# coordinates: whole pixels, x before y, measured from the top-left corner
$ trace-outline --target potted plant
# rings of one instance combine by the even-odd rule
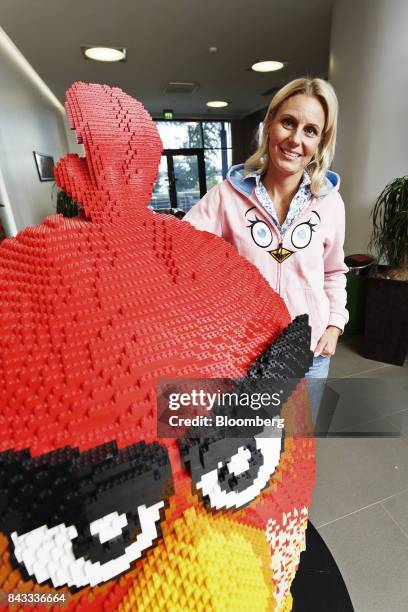
[[[397,365],[403,365],[408,349],[408,175],[394,180],[386,186],[376,201],[372,214],[373,228],[370,246],[376,253],[379,262],[368,280],[367,288],[364,348],[364,355],[369,358]]]
[[[65,217],[74,217],[79,216],[79,208],[77,203],[67,194],[63,191],[59,189],[57,196],[57,201],[56,212],[63,215]]]

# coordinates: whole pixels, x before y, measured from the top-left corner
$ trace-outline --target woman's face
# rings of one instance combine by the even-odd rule
[[[317,151],[320,143],[325,122],[325,115],[323,107],[318,98],[304,94],[297,94],[289,98],[281,104],[269,128],[269,169],[288,175],[302,173]]]

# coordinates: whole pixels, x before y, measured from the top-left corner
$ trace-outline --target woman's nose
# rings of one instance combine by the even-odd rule
[[[294,128],[291,132],[289,136],[289,141],[291,145],[299,145],[301,142],[301,129],[299,128]]]

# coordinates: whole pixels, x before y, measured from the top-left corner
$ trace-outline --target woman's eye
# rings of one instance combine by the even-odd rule
[[[273,237],[271,230],[268,225],[264,222],[256,218],[256,220],[250,220],[250,225],[252,238],[257,245],[263,248],[267,247],[272,243]]]
[[[282,121],[282,125],[285,127],[292,127],[293,125],[293,120],[289,118],[284,118]]]
[[[293,246],[298,249],[302,249],[308,246],[311,241],[312,233],[316,230],[312,229],[316,226],[309,221],[301,224],[294,228],[292,233],[291,240]]]
[[[305,132],[309,135],[317,136],[318,134],[316,128],[315,128],[311,126],[305,128]]]
[[[184,459],[190,470],[195,488],[203,500],[205,505],[213,510],[228,509],[238,509],[248,504],[257,497],[262,490],[267,486],[279,463],[283,445],[282,438],[282,430],[270,427],[266,428],[264,432],[249,440],[235,439],[220,439],[205,443],[205,448],[201,449],[199,445],[185,446]]]

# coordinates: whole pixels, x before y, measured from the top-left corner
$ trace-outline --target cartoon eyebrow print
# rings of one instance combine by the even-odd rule
[[[317,211],[313,210],[311,212],[313,213],[318,217],[319,221],[320,222],[321,222],[321,218],[319,214],[318,215]]]
[[[246,227],[250,228],[251,227],[258,222],[265,223],[265,225],[269,225],[266,222],[258,218],[258,217],[255,213],[255,219],[248,219],[249,223]]]
[[[254,206],[248,209],[247,210],[244,216],[246,217],[247,214],[251,211],[257,208]]]

